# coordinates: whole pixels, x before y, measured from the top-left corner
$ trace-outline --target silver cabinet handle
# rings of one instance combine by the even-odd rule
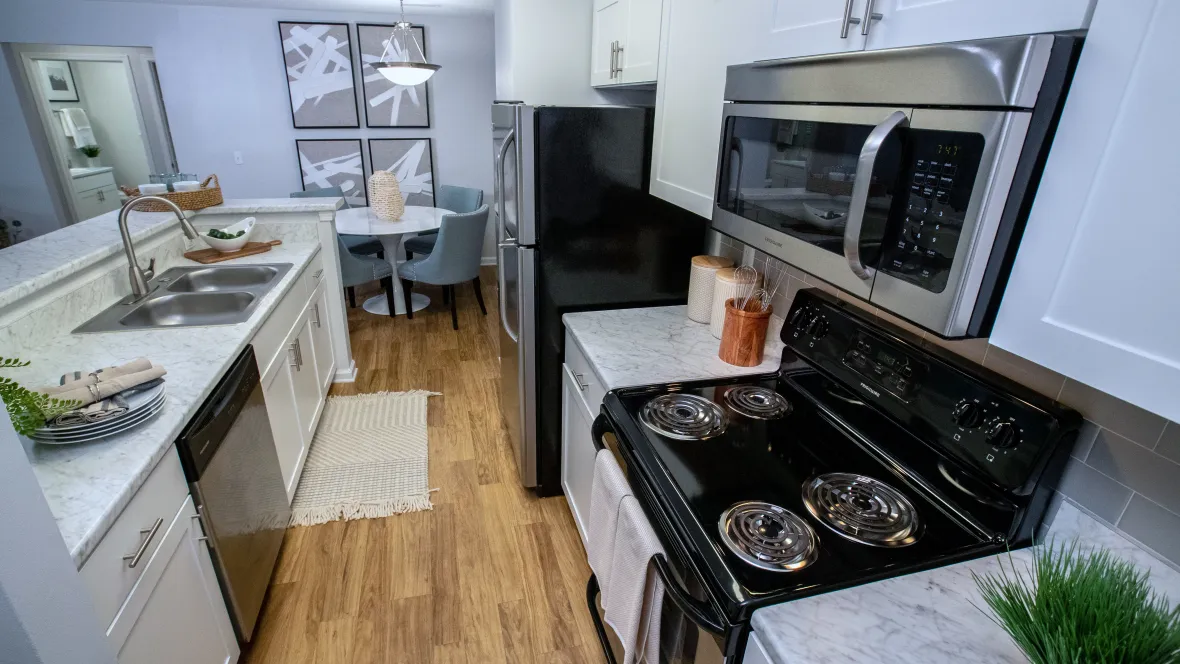
[[[289,358],[289,366],[294,367],[297,371],[300,369],[301,363],[298,352],[298,341],[290,343],[288,348]]]
[[[862,280],[870,280],[873,276],[873,270],[864,266],[860,260],[859,249],[859,241],[873,172],[879,151],[884,141],[893,130],[908,124],[908,117],[901,111],[895,111],[873,129],[865,140],[860,153],[851,196],[849,212],[843,239],[843,252],[851,270]]]
[[[200,529],[201,535],[194,538],[197,541],[210,541],[204,522],[201,507],[196,506],[197,513],[190,516],[191,519],[197,521],[197,527]]]
[[[584,374],[574,373],[573,372],[573,376],[577,385],[581,391],[585,391],[589,387],[589,383],[584,383],[582,379]]]
[[[611,52],[609,68],[609,78],[613,79],[615,75],[615,70],[617,51],[617,41],[611,42]]]
[[[861,33],[864,37],[868,35],[873,21],[879,21],[883,19],[883,15],[877,12],[873,12],[873,8],[875,0],[866,0],[866,6],[863,19],[860,21],[861,29]]]
[[[322,328],[322,325],[320,315],[319,304],[317,303],[313,305],[313,309],[315,316],[313,321],[317,328]]]
[[[301,342],[298,338],[294,343],[295,347],[296,360],[297,364],[297,368],[301,369],[304,363],[302,356]]]
[[[861,19],[857,17],[852,17],[853,5],[854,0],[846,0],[840,36],[843,38],[848,38],[851,25],[857,25],[861,23]]]
[[[623,59],[624,47],[619,43],[616,48],[616,56],[615,58],[616,66],[615,70],[616,76],[621,75],[624,68],[622,64]]]
[[[128,568],[134,568],[137,566],[147,549],[149,544],[157,533],[163,522],[163,518],[157,518],[150,528],[141,530],[140,534],[145,536],[136,552],[132,554],[123,555],[122,560],[128,561]]]

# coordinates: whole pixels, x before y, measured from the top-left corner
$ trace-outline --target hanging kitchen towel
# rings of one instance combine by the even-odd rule
[[[609,589],[603,591],[604,620],[613,628],[624,647],[624,664],[658,661],[660,621],[664,591],[663,582],[651,561],[654,555],[664,555],[664,549],[646,517],[637,499],[632,495],[623,497],[618,510],[614,552],[611,565],[612,580]]]
[[[613,455],[609,450],[604,449],[596,453],[587,538],[588,562],[597,579],[604,598],[611,583],[612,576],[611,567],[615,547],[617,518],[620,504],[624,497],[630,495],[630,489],[627,481]]]
[[[79,149],[90,146],[97,146],[97,144],[90,121],[84,109],[80,108],[64,108],[61,112],[66,135],[73,140],[75,148]]]

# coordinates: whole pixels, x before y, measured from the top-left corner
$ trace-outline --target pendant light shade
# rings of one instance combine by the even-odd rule
[[[379,61],[371,64],[374,69],[394,84],[405,86],[413,86],[426,82],[441,66],[426,62],[425,54],[414,33],[412,24],[405,20],[404,9],[404,0],[401,0],[401,20],[396,23]],[[413,56],[416,51],[417,59]]]

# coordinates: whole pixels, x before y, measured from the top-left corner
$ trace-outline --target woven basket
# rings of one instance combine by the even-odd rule
[[[223,197],[216,174],[212,174],[201,182],[199,191],[187,192],[169,192],[155,195],[170,200],[183,210],[197,210],[221,204],[225,201]],[[163,204],[155,202],[148,202],[137,206],[135,210],[154,212],[166,212],[172,209]],[[120,187],[127,196],[134,198],[141,195],[138,188]]]

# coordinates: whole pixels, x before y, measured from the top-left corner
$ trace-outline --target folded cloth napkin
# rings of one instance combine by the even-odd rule
[[[619,506],[609,589],[603,592],[604,619],[614,630],[624,647],[624,664],[639,662],[659,662],[660,618],[664,593],[664,584],[651,562],[652,556],[664,554],[664,549],[646,517],[637,499],[632,494],[623,498]]]
[[[59,427],[91,423],[117,418],[127,413],[130,408],[122,394],[117,394],[109,398],[58,415],[50,421],[51,426]]]
[[[148,368],[128,373],[121,373],[105,370],[93,372],[76,380],[72,380],[73,373],[62,377],[64,385],[47,388],[42,388],[38,391],[60,401],[77,401],[80,406],[88,405],[142,384],[162,378],[167,373],[163,367],[149,364]],[[139,368],[141,364],[131,369]]]
[[[72,390],[83,386],[96,384],[102,380],[108,380],[114,377],[137,373],[151,369],[153,364],[145,358],[139,358],[122,365],[102,368],[89,373],[78,371],[60,376],[59,385],[42,388],[38,391],[46,395],[53,396],[61,392]]]
[[[595,459],[587,537],[588,561],[605,599],[612,580],[611,567],[616,538],[616,527],[620,504],[623,498],[631,494],[630,487],[611,451],[604,449],[598,452]]]

